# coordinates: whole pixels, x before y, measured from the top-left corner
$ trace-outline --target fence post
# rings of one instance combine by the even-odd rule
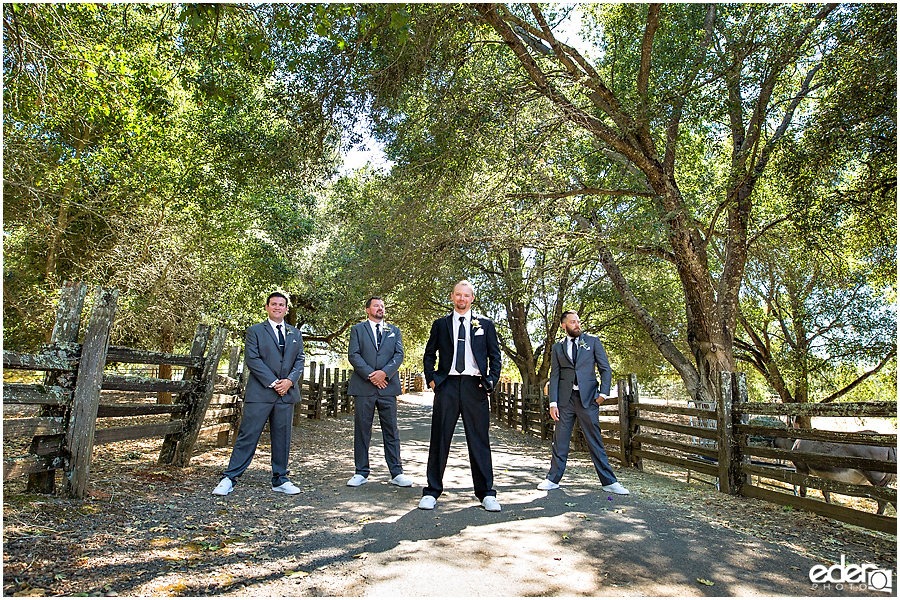
[[[240,363],[241,346],[231,346],[229,355],[228,378],[237,379],[238,368]]]
[[[174,456],[173,464],[182,467],[188,466],[195,445],[213,394],[217,374],[218,364],[220,360],[228,333],[228,329],[224,327],[217,327],[213,334],[204,360],[202,373],[197,386],[189,395],[188,411],[184,417],[184,424],[182,432],[177,441]]]
[[[84,301],[88,288],[85,284],[64,281],[57,309],[57,314],[51,339],[51,344],[55,344],[59,347],[77,343]],[[26,489],[29,493],[53,494],[55,490],[56,469],[43,472],[29,474]],[[59,386],[73,390],[76,373],[70,372],[52,371],[45,374],[44,386]],[[38,417],[65,417],[66,406],[55,406],[43,405],[38,413]],[[34,436],[31,447],[37,446],[55,436]]]
[[[312,381],[314,378],[314,369],[315,361],[304,365],[304,369],[300,374],[298,381],[296,384],[301,400],[294,405],[292,422],[292,426],[299,426],[302,420],[308,418],[308,413],[304,412],[304,392],[303,387],[305,382],[307,385],[307,390],[306,401],[308,406],[309,399],[312,397]],[[305,380],[305,370],[307,367],[310,371],[310,380]]]
[[[641,449],[641,442],[634,442],[634,437],[640,433],[640,425],[634,425],[630,416],[633,404],[639,404],[640,400],[639,387],[636,374],[629,374],[627,377],[627,397],[629,420],[630,453],[632,457],[632,463],[638,470],[643,471],[643,459],[635,454]],[[639,418],[639,410],[635,409],[635,419]]]
[[[531,396],[530,392],[531,388],[528,384],[523,383],[522,390],[522,400],[521,404],[522,410],[520,419],[522,433],[528,433],[528,410],[529,400]]]
[[[541,425],[541,440],[547,440],[553,436],[550,432],[553,420],[549,412],[549,396],[544,393],[543,386],[539,390],[540,411]]]
[[[196,329],[190,352],[190,357],[202,357],[204,354],[209,341],[211,326],[200,323]],[[165,436],[158,460],[159,464],[172,464],[175,458],[175,454],[179,437],[178,433],[170,433]],[[192,367],[187,367],[182,374],[182,381],[197,380],[202,374],[202,368]],[[177,403],[182,404],[188,403],[189,393],[186,392],[179,395]],[[182,416],[173,415],[170,420],[174,420],[182,418]]]
[[[720,491],[732,495],[740,495],[742,480],[740,465],[741,461],[740,450],[734,435],[734,413],[735,393],[738,389],[736,373],[723,371],[716,374],[717,411],[718,472],[719,484]]]
[[[507,415],[507,423],[510,428],[514,428],[516,419],[515,414],[520,394],[520,384],[516,382],[513,386],[513,394],[510,399],[509,407],[509,411]]]
[[[742,451],[742,447],[747,446],[749,442],[749,434],[734,438],[734,450],[732,456],[733,461],[731,468],[732,477],[736,484],[737,492],[741,494],[743,485],[749,482],[749,475],[744,475],[743,465],[750,463],[750,457],[745,455]],[[748,402],[746,375],[744,372],[733,373],[733,386],[732,396],[733,400],[732,411],[732,425],[749,422],[747,416],[734,407],[739,404]]]
[[[337,399],[334,394],[334,386],[335,378],[333,377],[333,373],[337,369],[326,369],[326,384],[325,388],[327,393],[327,405],[326,416],[337,416]]]
[[[319,365],[318,380],[318,385],[316,393],[316,403],[315,418],[319,419],[323,418],[325,388],[325,373],[326,371],[324,363]]]
[[[623,466],[629,467],[632,466],[632,456],[629,405],[629,395],[626,389],[626,383],[624,378],[617,381],[618,399],[619,424],[620,450],[622,457]]]
[[[115,315],[119,291],[102,288],[97,288],[94,295],[94,303],[85,334],[78,371],[70,418],[66,436],[69,461],[66,471],[66,495],[73,498],[83,498],[86,492],[101,389],[109,343],[109,338]]]

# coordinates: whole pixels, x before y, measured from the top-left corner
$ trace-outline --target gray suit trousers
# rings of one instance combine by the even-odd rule
[[[601,436],[601,431],[599,425],[599,407],[596,402],[591,402],[588,408],[584,408],[578,391],[573,390],[572,394],[567,403],[559,402],[559,420],[556,424],[553,439],[551,465],[546,479],[558,484],[564,475],[574,423],[577,417],[587,442],[590,456],[602,485],[608,485],[618,480],[610,467]]]
[[[288,481],[288,468],[294,404],[279,400],[274,403],[258,402],[245,402],[238,435],[230,458],[228,467],[223,474],[233,480],[241,475],[250,465],[266,421],[270,423],[271,449],[272,484],[275,488]]]
[[[354,396],[355,407],[354,454],[356,473],[364,477],[368,477],[370,472],[369,455],[369,449],[374,423],[374,413],[377,407],[384,446],[385,457],[392,478],[402,473],[402,466],[400,456],[400,442],[397,421],[397,402],[395,396],[376,396]]]

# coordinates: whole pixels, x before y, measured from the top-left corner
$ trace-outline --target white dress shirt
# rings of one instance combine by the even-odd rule
[[[367,321],[372,331],[373,339],[375,339],[377,347],[376,349],[380,351],[380,345],[378,345],[378,332],[376,326],[379,325],[381,326],[382,338],[382,343],[384,337],[387,333],[387,329],[386,325],[383,320],[378,322],[368,319]]]
[[[267,320],[269,324],[273,331],[275,338],[277,344],[278,340],[278,332],[279,334],[278,326],[281,326],[281,332],[284,337],[286,342],[287,336],[287,326],[285,322],[277,323],[273,321],[269,318]],[[268,387],[273,388],[278,380],[274,380]]]
[[[575,359],[574,356],[574,344],[578,344],[578,338],[573,338],[567,335],[566,340],[566,353],[568,357],[572,360],[574,366]],[[550,407],[557,407],[558,403],[554,402],[550,402]],[[573,385],[573,391],[578,391],[579,389],[578,385]]]
[[[455,311],[451,312],[452,318],[452,325],[451,329],[454,352],[451,363],[449,375],[459,375],[482,376],[475,359],[472,349],[472,340],[471,338],[474,333],[471,329],[472,312],[470,308],[466,313],[462,315]],[[465,348],[465,370],[461,373],[455,369],[456,362],[457,346],[460,317],[463,317],[466,337]]]

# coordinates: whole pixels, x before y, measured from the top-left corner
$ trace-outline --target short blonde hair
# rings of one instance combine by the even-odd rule
[[[471,291],[472,296],[474,297],[475,295],[475,290],[473,285],[467,280],[461,280],[455,284],[453,288],[455,292],[455,288],[461,285],[464,285],[469,287]]]

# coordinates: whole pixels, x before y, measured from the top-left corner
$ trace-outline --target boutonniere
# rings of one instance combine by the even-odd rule
[[[474,317],[471,322],[472,324],[472,329],[475,330],[479,329],[481,326],[480,322],[476,319]]]
[[[579,348],[587,350],[591,349],[590,348],[583,340],[579,340]]]
[[[286,335],[289,336],[293,335],[293,331],[289,328],[286,327]]]

